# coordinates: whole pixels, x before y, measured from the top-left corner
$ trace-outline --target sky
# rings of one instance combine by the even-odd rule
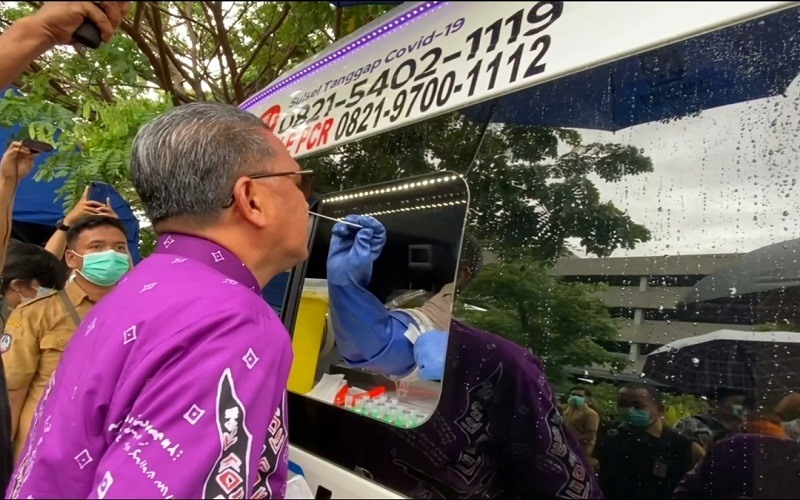
[[[644,225],[652,232],[652,240],[632,250],[618,250],[612,256],[677,255],[746,252],[774,243],[800,237],[800,206],[798,181],[800,171],[800,76],[790,84],[785,95],[706,110],[698,117],[686,118],[669,124],[649,123],[614,132],[579,130],[585,142],[616,142],[638,146],[653,160],[654,172],[627,178],[621,183],[608,183],[593,177],[603,199],[612,201],[619,208],[628,212],[634,221]]]

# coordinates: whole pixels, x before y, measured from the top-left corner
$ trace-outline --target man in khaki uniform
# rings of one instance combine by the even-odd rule
[[[0,339],[0,349],[2,353],[11,409],[12,431],[15,460],[19,457],[24,447],[33,415],[47,385],[73,333],[94,304],[108,293],[130,267],[130,259],[124,227],[117,218],[103,215],[94,215],[83,218],[72,227],[60,226],[58,230],[67,231],[66,264],[76,272],[76,278],[61,291],[52,293],[17,307],[8,318],[5,332]]]
[[[571,389],[568,405],[563,414],[565,424],[582,446],[586,454],[587,458],[591,458],[596,442],[599,425],[600,421],[598,413],[588,406],[589,400],[591,397],[591,391],[584,387],[576,386]]]

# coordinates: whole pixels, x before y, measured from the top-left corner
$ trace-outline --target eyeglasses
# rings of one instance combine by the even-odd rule
[[[294,175],[298,175],[300,178],[297,187],[302,193],[307,200],[311,197],[313,193],[312,189],[313,185],[314,170],[308,169],[291,172],[271,173],[254,174],[245,176],[251,179],[261,179]],[[232,193],[231,195],[223,207],[224,208],[228,208],[233,205],[234,200],[234,196]]]

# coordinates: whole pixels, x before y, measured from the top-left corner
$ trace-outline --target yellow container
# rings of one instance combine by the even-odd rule
[[[309,392],[313,387],[324,335],[325,319],[329,305],[327,285],[326,280],[306,278],[302,292],[293,334],[292,342],[294,357],[288,381],[288,389],[293,392],[303,394]]]

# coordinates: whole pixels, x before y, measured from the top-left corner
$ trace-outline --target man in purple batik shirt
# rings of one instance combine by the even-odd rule
[[[258,293],[271,278],[307,257],[307,202],[300,188],[299,167],[276,137],[255,116],[228,105],[197,103],[174,108],[142,127],[134,141],[132,160],[132,181],[159,236],[157,251],[123,278],[115,290],[96,305],[73,336],[35,414],[29,438],[6,495],[12,498],[283,498],[287,476],[286,385],[292,358],[289,334]]]

